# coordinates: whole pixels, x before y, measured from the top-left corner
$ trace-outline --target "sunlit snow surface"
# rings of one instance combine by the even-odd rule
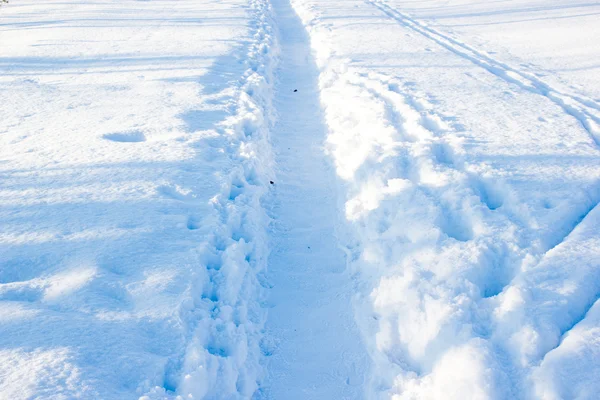
[[[594,399],[600,391],[598,380],[598,319],[595,304],[600,293],[600,158],[599,143],[600,100],[598,96],[600,44],[594,40],[600,7],[596,2],[538,1],[489,2],[461,1],[329,1],[291,0],[308,27],[321,73],[322,100],[329,129],[327,143],[345,194],[352,269],[362,288],[356,299],[357,318],[375,365],[366,394],[374,398],[415,399]]]
[[[14,0],[0,7],[0,399],[328,399],[336,398],[404,399],[596,399],[600,390],[600,96],[600,6],[596,1],[536,0],[489,2],[470,0],[272,0],[243,0],[49,1]]]

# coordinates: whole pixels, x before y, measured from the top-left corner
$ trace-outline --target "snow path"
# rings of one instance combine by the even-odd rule
[[[310,52],[309,39],[300,21],[286,0],[274,0],[273,4],[279,29],[281,49],[281,64],[278,72],[279,84],[276,90],[275,103],[279,118],[272,132],[272,141],[278,166],[272,210],[274,221],[272,229],[272,251],[269,261],[269,280],[272,285],[271,303],[263,348],[264,354],[271,355],[268,361],[268,374],[261,394],[262,398],[284,399],[322,399],[361,398],[363,379],[367,360],[354,320],[351,303],[353,285],[346,271],[345,255],[337,242],[335,228],[339,213],[335,196],[334,172],[326,160],[322,146],[326,133],[319,104],[317,81],[318,73]]]

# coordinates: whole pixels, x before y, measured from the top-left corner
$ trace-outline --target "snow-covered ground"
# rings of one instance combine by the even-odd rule
[[[0,398],[87,398],[91,399],[162,398],[167,392],[204,397],[248,398],[258,387],[261,330],[265,319],[263,278],[268,248],[266,233],[268,219],[258,200],[268,190],[271,164],[268,142],[272,75],[276,51],[267,1],[75,1],[49,1],[15,1],[1,8],[0,124]]]
[[[562,56],[562,44],[547,37],[542,50],[554,55],[543,72],[534,71],[535,65],[521,65],[527,52],[512,42],[500,34],[510,28],[498,26],[496,31],[470,26],[464,38],[438,20],[422,20],[419,16],[447,16],[458,9],[489,11],[486,21],[501,21],[515,7],[548,19],[546,27],[565,37],[582,22],[577,17],[556,25],[552,19],[572,14],[568,2],[552,8],[552,15],[523,1],[490,4],[473,2],[292,1],[310,31],[321,72],[321,96],[329,131],[327,142],[346,198],[345,211],[351,233],[347,245],[352,258],[351,267],[363,286],[356,302],[357,318],[375,364],[366,395],[375,398],[420,399],[481,399],[496,398],[593,399],[600,390],[597,380],[598,328],[592,307],[600,293],[600,256],[599,239],[600,161],[598,147],[599,102],[593,98],[596,88],[582,91],[551,71]],[[520,40],[532,47],[541,36],[532,37],[523,25]],[[589,57],[599,62],[597,42],[585,49]],[[474,34],[489,35],[485,48],[473,40]],[[596,26],[577,34],[592,42]],[[573,59],[569,66],[585,68],[591,61]],[[495,45],[508,47],[499,58],[492,51]]]
[[[519,0],[496,2],[469,0],[103,0],[92,2],[80,0],[13,0],[0,8],[0,390],[0,398],[171,399],[596,399],[600,389],[600,90],[600,3],[590,0]]]
[[[522,71],[536,76],[558,87],[595,98],[597,102],[600,97],[600,43],[597,39],[600,35],[600,4],[596,1],[535,0],[524,0],[501,2],[479,2],[471,0],[453,1],[440,0],[408,2],[392,0],[388,4],[398,8],[446,33],[455,35],[463,41],[492,56],[499,61],[505,61]]]

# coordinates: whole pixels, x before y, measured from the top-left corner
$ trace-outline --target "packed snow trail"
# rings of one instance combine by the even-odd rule
[[[277,175],[274,179],[275,192],[271,212],[273,217],[271,254],[268,265],[271,294],[263,351],[269,358],[267,362],[268,373],[259,397],[270,399],[362,399],[364,377],[368,372],[367,356],[354,322],[352,304],[353,284],[346,270],[345,254],[336,240],[336,228],[340,215],[335,193],[335,174],[325,156],[323,144],[326,134],[320,107],[317,81],[318,73],[311,55],[309,39],[300,21],[286,0],[273,0],[273,5],[279,31],[281,55],[275,99],[278,120],[270,135],[275,153]]]

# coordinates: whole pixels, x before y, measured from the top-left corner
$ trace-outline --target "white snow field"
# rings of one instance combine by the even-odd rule
[[[441,400],[490,399],[597,400],[600,390],[600,3],[592,0],[387,0],[12,0],[0,8],[0,399],[194,399],[313,400],[354,399]]]
[[[264,273],[268,251],[266,232],[268,219],[258,200],[268,191],[272,161],[268,145],[274,42],[268,2],[262,0],[221,2],[216,0],[16,1],[0,8],[0,161],[0,398],[102,399],[163,398],[177,394],[185,398],[248,398],[257,390],[257,378],[261,376],[259,342],[267,310],[262,306]]]

